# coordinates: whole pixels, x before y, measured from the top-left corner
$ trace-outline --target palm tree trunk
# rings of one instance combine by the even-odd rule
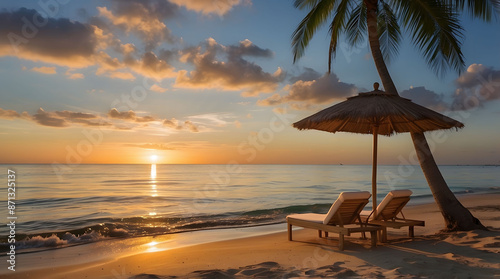
[[[446,231],[457,230],[487,229],[472,215],[469,210],[460,203],[448,186],[437,166],[425,137],[424,133],[411,133],[412,138],[419,161],[422,169],[435,200],[445,220]],[[377,24],[377,12],[378,0],[364,0],[367,10],[367,21],[369,42],[373,58],[378,72],[385,90],[389,94],[399,95],[385,63],[380,47]]]
[[[375,64],[383,85],[385,92],[394,95],[399,95],[393,81],[390,75],[384,60],[383,55],[381,51],[379,38],[378,34],[377,19],[377,12],[378,0],[365,0],[365,4],[367,7],[367,20],[368,34],[370,47]]]
[[[445,220],[446,230],[451,231],[459,230],[486,229],[480,222],[480,221],[471,214],[469,210],[462,205],[451,191],[437,166],[425,137],[423,133],[411,133],[411,135],[420,164],[434,198]]]

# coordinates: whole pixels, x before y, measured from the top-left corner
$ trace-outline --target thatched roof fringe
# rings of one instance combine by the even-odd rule
[[[413,132],[421,132],[456,128],[456,130],[464,127],[463,123],[414,103],[407,99],[387,94],[361,93],[357,96],[351,97],[346,101],[337,104],[323,110],[293,124],[294,127],[301,130],[308,129],[314,129],[326,131],[334,133],[340,131],[365,134],[372,134],[374,126],[378,126],[378,134],[389,136],[396,133]]]

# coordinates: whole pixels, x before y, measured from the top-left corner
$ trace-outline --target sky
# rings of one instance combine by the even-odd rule
[[[0,157],[0,164],[39,163],[52,164],[62,169],[73,164],[103,163],[108,164],[150,163],[175,164],[237,164],[371,164],[372,136],[366,135],[296,130],[291,124],[356,94],[372,90],[373,82],[380,82],[367,43],[350,48],[342,37],[331,74],[327,76],[328,37],[327,26],[318,30],[302,58],[293,64],[291,34],[308,11],[293,8],[293,1],[239,0],[113,0],[103,1],[47,0],[43,1],[2,1],[0,5]],[[465,129],[426,134],[438,164],[500,164],[500,51],[500,20],[485,23],[463,16],[462,21],[465,29],[463,46],[466,68],[461,74],[451,71],[438,77],[424,61],[421,54],[406,36],[397,56],[390,61],[389,69],[400,95],[463,122]],[[379,164],[398,164],[415,163],[413,146],[408,133],[379,138]]]

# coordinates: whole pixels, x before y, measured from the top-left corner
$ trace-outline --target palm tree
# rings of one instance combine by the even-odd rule
[[[329,31],[330,39],[328,71],[330,73],[332,61],[336,53],[341,34],[345,34],[348,43],[353,47],[363,42],[367,34],[372,55],[378,72],[386,92],[390,94],[399,95],[387,67],[385,61],[397,53],[402,37],[401,26],[409,33],[413,44],[422,51],[423,56],[431,68],[437,74],[442,75],[450,68],[460,73],[465,67],[461,46],[463,28],[459,18],[460,13],[468,12],[470,16],[477,18],[486,22],[490,22],[496,11],[500,11],[500,0],[346,0],[295,0],[295,7],[301,9],[309,9],[308,13],[295,30],[292,37],[292,44],[295,63],[304,53],[310,40],[319,28],[331,19]],[[425,137],[423,133],[411,133],[412,140],[422,169],[435,200],[441,211],[445,221],[446,230],[460,230],[487,229],[456,198],[449,188],[437,166]]]

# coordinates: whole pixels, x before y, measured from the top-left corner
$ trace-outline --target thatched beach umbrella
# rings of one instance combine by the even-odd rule
[[[392,136],[394,133],[415,132],[421,132],[444,129],[461,128],[464,126],[462,123],[429,109],[414,103],[408,99],[386,93],[378,89],[379,83],[374,83],[374,91],[364,93],[360,93],[356,96],[350,97],[345,101],[332,106],[303,119],[293,124],[294,127],[301,130],[306,129],[315,129],[334,133],[339,131],[346,132],[366,134],[373,134],[372,192],[373,206],[374,211],[377,205],[376,196],[377,148],[378,140],[378,135]]]

